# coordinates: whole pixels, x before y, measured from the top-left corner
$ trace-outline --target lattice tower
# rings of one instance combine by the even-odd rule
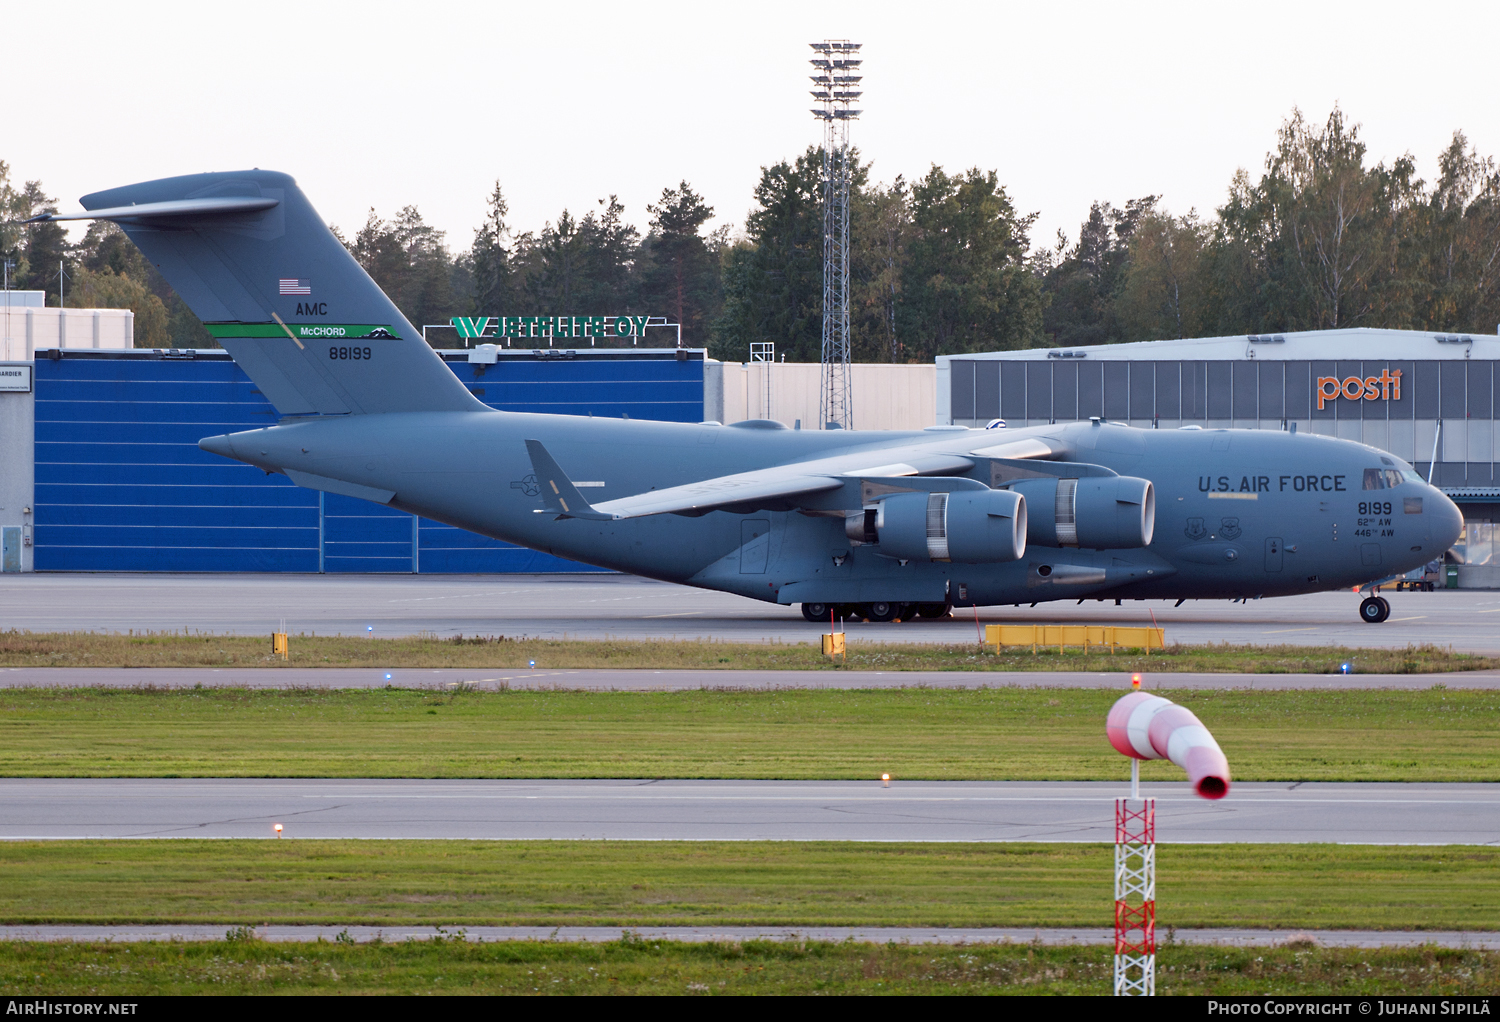
[[[849,151],[849,124],[863,112],[849,106],[863,94],[850,89],[863,79],[854,73],[863,63],[857,56],[862,44],[843,40],[828,40],[809,44],[817,55],[810,61],[816,72],[811,78],[816,87],[811,94],[821,104],[811,112],[823,122],[823,264],[820,414],[823,428],[852,428],[852,404],[849,287],[849,221],[851,170]]]
[[[1117,799],[1115,809],[1115,925],[1113,991],[1116,996],[1154,996],[1156,955],[1155,926],[1155,799]]]

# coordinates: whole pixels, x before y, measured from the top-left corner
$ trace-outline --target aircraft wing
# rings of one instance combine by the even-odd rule
[[[853,478],[909,476],[967,471],[973,462],[960,456],[927,453],[891,461],[891,451],[877,451],[864,454],[773,467],[700,481],[605,502],[595,509],[620,519],[666,513],[701,513],[721,507],[760,501],[803,497],[841,488]]]
[[[561,470],[538,441],[526,441],[539,479],[544,481],[543,496],[548,511],[563,517],[615,520],[669,513],[696,515],[719,508],[771,500],[792,500],[842,488],[852,479],[951,474],[971,470],[975,461],[963,454],[934,451],[926,444],[845,453],[838,456],[770,467],[693,482],[590,505],[566,481]],[[557,477],[556,488],[548,481]]]
[[[641,517],[665,513],[698,513],[729,505],[774,499],[794,498],[837,489],[847,481],[824,473],[811,473],[794,466],[783,466],[735,474],[639,494],[602,503],[596,509],[617,519]]]

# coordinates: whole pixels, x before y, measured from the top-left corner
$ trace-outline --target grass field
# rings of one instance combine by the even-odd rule
[[[1111,921],[1112,846],[1097,844],[778,842],[181,841],[0,842],[0,921],[7,923],[173,923],[479,926],[820,925],[998,927],[1107,926]],[[1420,847],[1301,845],[1160,845],[1157,929],[1212,927],[1427,929],[1492,930],[1500,918],[1500,849],[1468,846]]]
[[[886,772],[905,779],[1093,779],[1121,775],[1122,761],[1103,739],[1103,718],[1119,692],[1077,689],[697,690],[669,692],[338,690],[253,690],[208,688],[180,690],[0,689],[0,776],[389,777],[597,777],[858,779]],[[1500,691],[1443,689],[1173,692],[1214,731],[1239,780],[1500,781]],[[1178,768],[1161,760],[1142,764],[1146,779],[1181,779]]]
[[[374,639],[296,635],[289,642],[290,660],[271,657],[269,637],[166,633],[131,634],[53,633],[0,632],[0,667],[331,667],[521,669],[534,659],[541,668],[801,670],[1120,671],[1335,674],[1348,662],[1354,673],[1425,673],[1500,668],[1500,658],[1458,653],[1432,646],[1383,649],[1291,646],[1173,645],[1145,656],[1140,651],[1086,652],[1079,648],[994,651],[976,644],[936,645],[850,641],[847,663],[835,664],[821,654],[811,632],[807,644],[688,641],[559,641],[506,637]]]
[[[678,994],[1108,994],[1111,981],[1110,947],[1043,947],[1035,945],[911,946],[805,942],[748,942],[741,944],[689,944],[630,939],[606,944],[534,942],[470,943],[447,941],[369,945],[265,943],[253,940],[191,944],[0,944],[0,987],[13,996],[175,994]],[[1158,951],[1157,991],[1163,995],[1492,994],[1500,985],[1500,953],[1430,948],[1403,950],[1166,947]]]

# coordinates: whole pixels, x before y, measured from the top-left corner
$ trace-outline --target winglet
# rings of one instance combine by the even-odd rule
[[[525,441],[546,509],[563,517],[602,521],[613,521],[616,516],[596,511],[582,496],[541,442],[529,439]]]

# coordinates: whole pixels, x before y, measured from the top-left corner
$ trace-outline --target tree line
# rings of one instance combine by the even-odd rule
[[[1035,253],[1030,263],[1049,297],[1040,328],[1050,344],[1061,346],[1184,337],[1361,327],[1491,333],[1500,325],[1500,174],[1492,157],[1481,156],[1458,131],[1438,157],[1435,181],[1419,180],[1411,154],[1370,167],[1359,129],[1336,108],[1319,127],[1296,111],[1283,123],[1258,181],[1242,169],[1230,181],[1227,200],[1212,217],[1168,212],[1153,194],[1116,206],[1095,202],[1074,243],[1060,236],[1052,250]]]
[[[1212,216],[1167,211],[1157,195],[1095,204],[1075,236],[1032,249],[1036,213],[1021,213],[993,170],[948,171],[935,165],[920,179],[873,183],[870,165],[854,154],[851,196],[851,341],[859,361],[930,362],[936,354],[1359,326],[1490,333],[1500,321],[1500,170],[1457,132],[1439,157],[1435,181],[1419,180],[1411,154],[1371,166],[1358,127],[1336,108],[1320,126],[1296,111],[1283,123],[1258,178],[1240,169]],[[744,361],[753,342],[771,341],[789,361],[817,361],[821,344],[822,242],[822,154],[815,146],[795,158],[762,167],[747,220],[740,228],[705,229],[715,211],[683,180],[646,206],[645,230],[632,225],[616,195],[522,233],[512,227],[502,185],[496,181],[470,245],[457,250],[410,205],[388,220],[373,211],[352,238],[333,230],[414,325],[441,324],[458,315],[630,314],[663,316],[682,325],[683,342],[726,360]],[[20,228],[13,222],[57,206],[36,180],[15,187],[0,161],[0,258],[13,262],[12,287],[46,290],[49,302],[133,309],[140,346],[210,346],[208,332],[117,227],[95,223],[77,245],[55,223]],[[438,333],[436,345],[460,343]]]

